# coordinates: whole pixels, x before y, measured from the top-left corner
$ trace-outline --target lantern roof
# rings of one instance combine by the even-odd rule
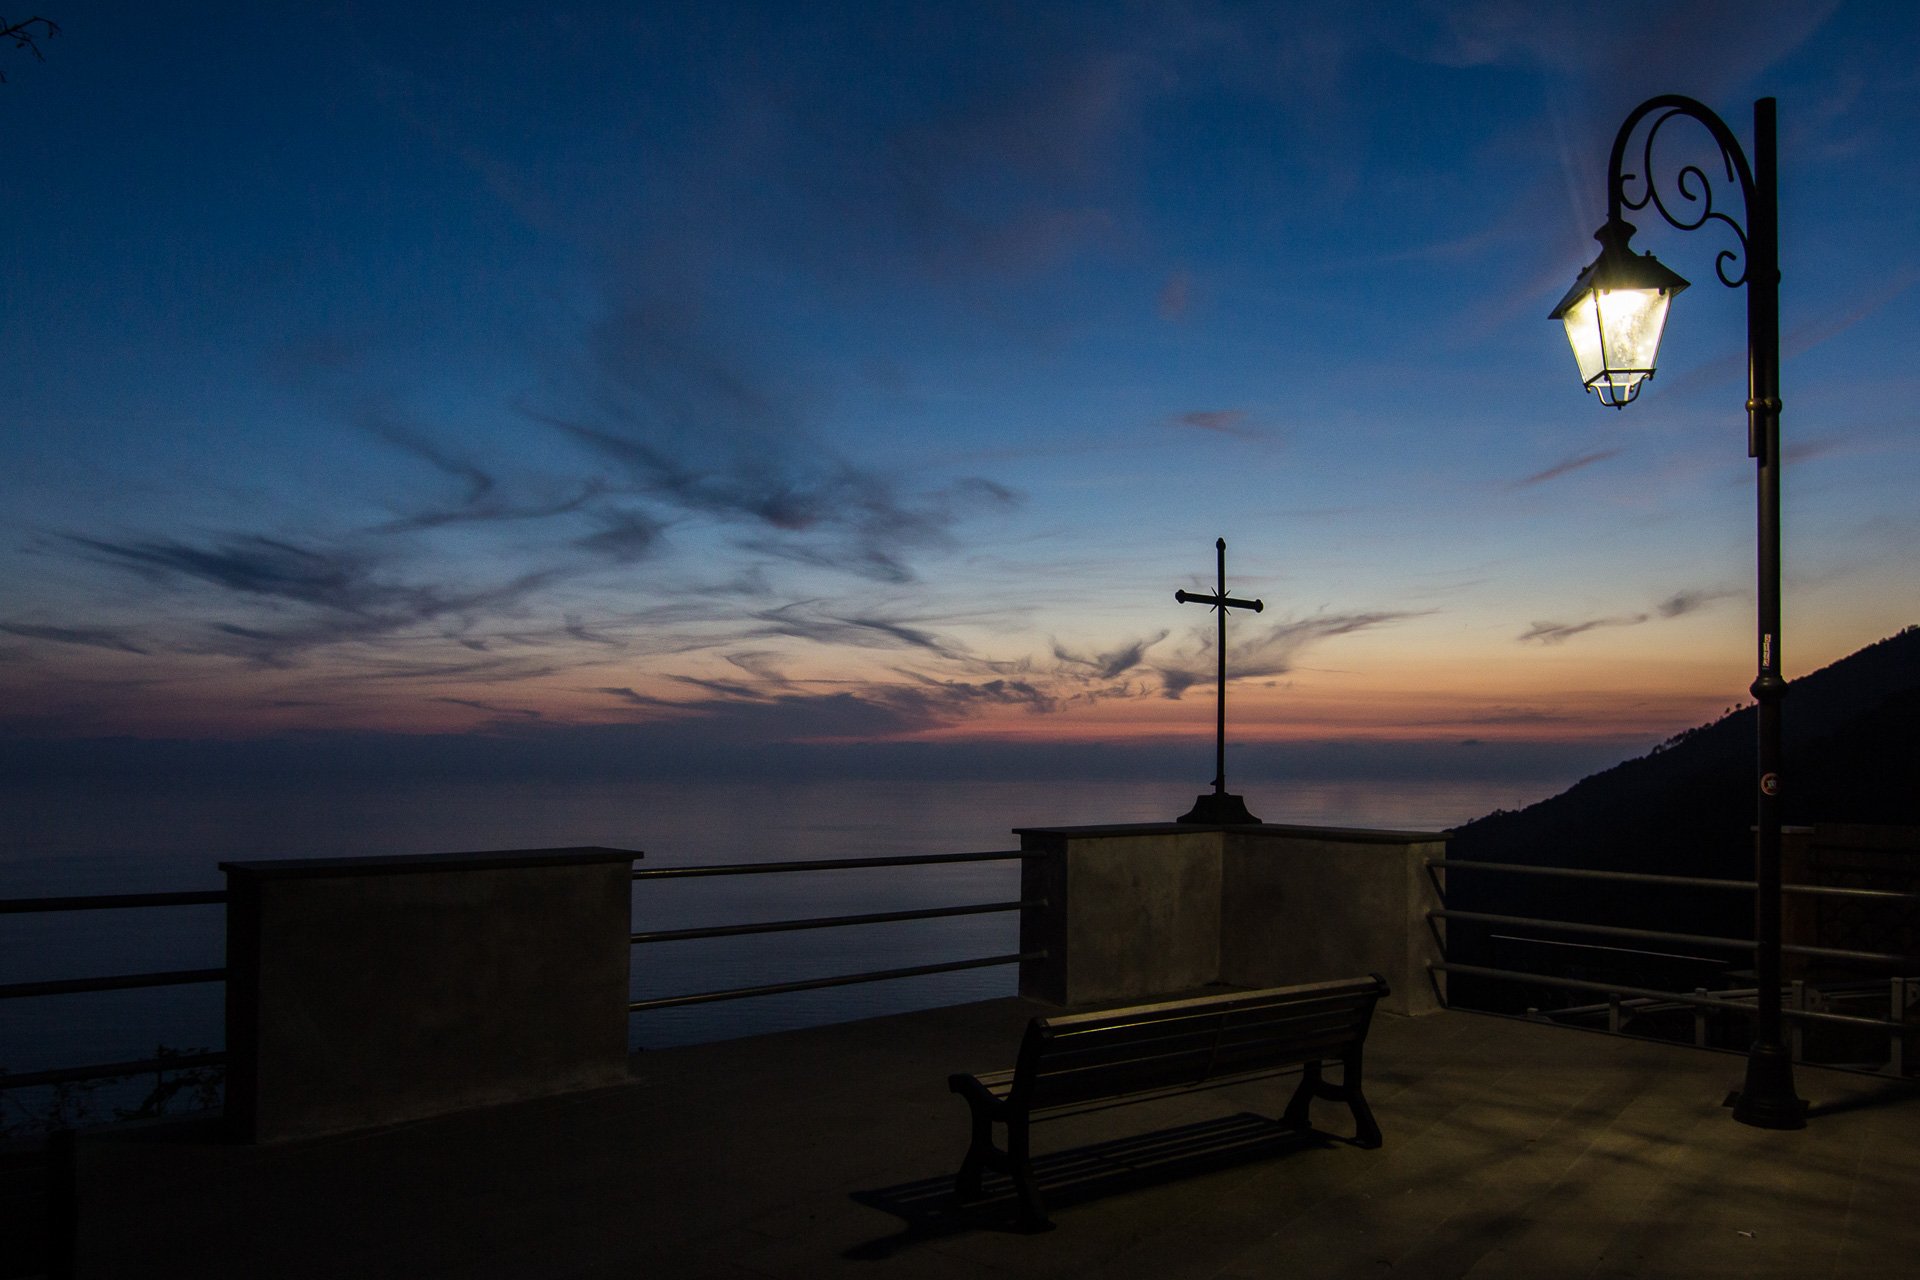
[[[1689,282],[1658,261],[1650,252],[1635,256],[1628,245],[1635,227],[1614,216],[1594,236],[1602,247],[1599,255],[1581,271],[1574,284],[1549,315],[1551,319],[1560,319],[1588,293],[1621,290],[1663,291],[1671,296],[1689,287]]]

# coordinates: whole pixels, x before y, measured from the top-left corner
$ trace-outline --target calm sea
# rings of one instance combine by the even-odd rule
[[[234,788],[84,787],[0,790],[0,897],[223,887],[222,860],[602,845],[644,851],[644,866],[1015,849],[1014,827],[1168,820],[1188,807],[1199,787],[1100,782],[951,782],[798,784],[248,785]],[[1017,951],[1017,919],[1005,914],[634,947],[632,987],[637,997],[697,992]],[[635,887],[635,928],[669,928],[1017,899],[1017,862],[650,882]],[[161,1045],[184,1049],[221,1045],[222,989],[208,985],[0,1001],[0,1068],[17,1071],[146,1057]],[[0,916],[0,982],[220,966],[224,962],[221,907],[212,906]],[[630,1019],[634,1046],[662,1047],[1012,994],[1015,969],[1002,967],[657,1011]],[[1266,821],[1431,830],[1542,798],[1540,786],[1316,781],[1236,786]]]

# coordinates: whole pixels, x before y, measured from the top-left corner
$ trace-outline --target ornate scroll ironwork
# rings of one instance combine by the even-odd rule
[[[1726,184],[1739,183],[1745,215],[1752,220],[1755,181],[1736,137],[1716,114],[1693,99],[1671,94],[1643,103],[1622,125],[1614,143],[1609,182],[1610,216],[1618,218],[1622,209],[1637,211],[1651,206],[1674,228],[1687,232],[1717,221],[1730,229],[1738,241],[1738,249],[1721,249],[1715,260],[1716,273],[1725,286],[1737,289],[1748,282],[1751,256],[1747,227],[1716,205],[1714,182],[1699,164],[1683,164],[1674,176],[1672,197],[1667,196],[1655,180],[1654,152],[1661,130],[1674,119],[1684,117],[1702,125],[1714,140],[1726,169]],[[1644,133],[1638,173],[1623,170],[1628,143],[1642,121],[1653,116]]]

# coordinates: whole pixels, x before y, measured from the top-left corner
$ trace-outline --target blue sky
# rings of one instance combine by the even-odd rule
[[[1637,241],[1697,285],[1675,304],[1660,374],[1624,413],[1583,396],[1551,308],[1593,251],[1614,128],[1653,93],[1697,96],[1748,139],[1755,96],[1780,99],[1788,674],[1800,674],[1914,622],[1920,307],[1920,11],[1895,4],[1485,4],[313,6],[72,6],[40,61],[0,49],[7,164],[0,461],[0,733],[17,745],[110,737],[262,740],[427,735],[569,750],[613,732],[660,750],[946,743],[975,757],[1044,750],[1071,772],[1076,750],[1210,736],[1211,618],[1171,593],[1211,585],[1213,538],[1228,539],[1230,586],[1267,609],[1232,621],[1234,735],[1294,752],[1371,743],[1383,774],[1419,772],[1473,742],[1573,771],[1636,751],[1743,700],[1752,672],[1753,478],[1744,450],[1744,296],[1711,280],[1725,237],[1643,224]]]

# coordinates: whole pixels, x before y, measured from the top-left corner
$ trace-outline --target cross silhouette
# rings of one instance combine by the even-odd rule
[[[1213,607],[1218,613],[1217,651],[1218,663],[1216,689],[1216,771],[1212,793],[1198,796],[1193,809],[1176,820],[1183,823],[1256,823],[1260,820],[1249,813],[1242,798],[1226,793],[1224,768],[1226,669],[1226,613],[1229,608],[1250,609],[1256,613],[1263,611],[1263,601],[1234,598],[1226,594],[1225,561],[1226,543],[1222,537],[1216,540],[1217,566],[1217,588],[1213,594],[1199,594],[1177,589],[1175,598],[1178,603],[1202,603]]]

